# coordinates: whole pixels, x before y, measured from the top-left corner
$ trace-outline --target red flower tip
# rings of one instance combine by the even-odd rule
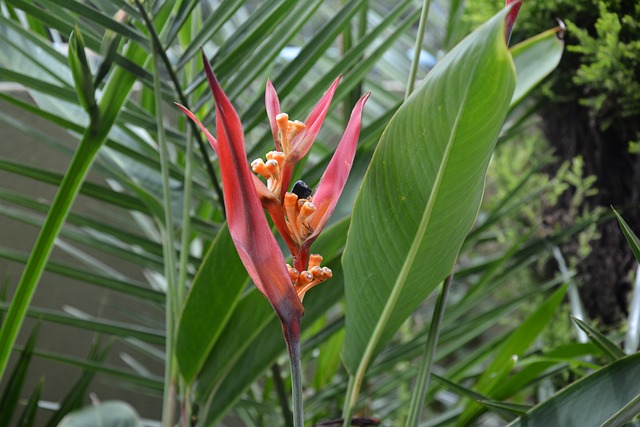
[[[254,283],[270,302],[283,324],[287,325],[300,319],[304,311],[298,296],[292,286],[284,258],[267,222],[256,187],[255,177],[247,164],[242,125],[236,112],[217,80],[203,52],[204,67],[216,105],[216,124],[218,136],[217,143],[213,145],[218,155],[222,180],[228,227],[235,246],[243,263]]]
[[[201,130],[202,130],[213,149],[217,152],[217,141],[215,138],[197,118],[192,112],[182,105],[178,103],[175,103],[190,119],[196,123]]]
[[[518,14],[524,0],[506,0],[505,4],[506,6],[513,5],[507,14],[506,18],[505,37],[508,45],[511,36],[513,27],[517,18]]]

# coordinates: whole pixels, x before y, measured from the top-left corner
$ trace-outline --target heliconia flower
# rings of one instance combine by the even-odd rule
[[[300,299],[292,286],[290,276],[283,255],[270,228],[254,184],[254,178],[246,158],[243,129],[238,115],[220,86],[203,54],[204,66],[215,101],[216,113],[217,140],[209,133],[195,116],[183,106],[179,106],[204,132],[219,158],[228,226],[234,244],[243,263],[254,283],[271,304],[284,326],[298,323],[304,311]]]
[[[320,181],[314,194],[307,185],[299,181],[287,192],[295,164],[307,154],[319,131],[340,78],[337,78],[304,122],[290,121],[288,115],[281,112],[278,97],[271,83],[267,83],[266,106],[276,150],[266,154],[266,162],[261,159],[253,161],[250,169],[246,157],[242,126],[236,113],[212,72],[208,62],[203,55],[205,69],[216,104],[217,140],[194,115],[183,106],[178,105],[202,130],[219,157],[229,229],[235,245],[246,268],[256,285],[271,303],[283,322],[287,316],[303,313],[301,302],[307,290],[333,276],[331,270],[321,266],[322,256],[309,254],[310,247],[323,229],[333,212],[347,180],[355,154],[360,130],[362,111],[369,94],[365,95],[357,102],[337,149]],[[291,252],[293,259],[293,267],[287,265],[270,229],[262,208],[266,209]],[[251,169],[267,180],[265,185]]]
[[[505,0],[505,5],[508,6],[511,4],[515,3],[510,10],[507,15],[506,19],[505,36],[507,43],[509,42],[511,36],[512,30],[518,15],[520,9],[524,0]]]
[[[333,157],[318,186],[314,196],[301,180],[295,185],[291,192],[287,191],[295,163],[308,153],[320,129],[340,79],[338,77],[312,111],[305,122],[290,121],[288,115],[281,112],[278,96],[272,84],[268,81],[265,99],[276,150],[268,153],[265,161],[257,159],[252,162],[252,170],[266,179],[267,186],[257,184],[263,205],[270,215],[276,227],[284,239],[294,259],[293,278],[299,272],[309,272],[309,248],[326,224],[334,209],[346,182],[356,150],[360,128],[362,111],[369,94],[364,95],[355,106],[345,132]],[[295,189],[299,186],[306,187],[304,195]]]

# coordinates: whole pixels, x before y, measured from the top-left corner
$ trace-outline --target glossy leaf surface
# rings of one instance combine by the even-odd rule
[[[482,196],[485,172],[497,137],[507,112],[515,86],[515,69],[504,39],[504,10],[458,45],[430,72],[422,85],[398,111],[384,132],[366,176],[355,206],[343,262],[346,280],[346,342],[343,357],[348,370],[353,375],[359,366],[366,367],[385,345],[406,318],[437,285],[451,272],[461,245],[475,219]]]

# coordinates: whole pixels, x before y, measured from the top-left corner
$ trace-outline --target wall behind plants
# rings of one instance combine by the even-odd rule
[[[75,387],[83,372],[72,364],[51,360],[47,355],[63,355],[81,361],[87,358],[96,334],[81,328],[44,321],[40,323],[37,344],[39,354],[32,359],[21,395],[26,400],[43,377],[47,380],[40,399],[55,406]],[[92,316],[126,322],[128,318],[126,313],[133,310],[146,311],[141,305],[117,292],[86,285],[83,280],[45,271],[42,281],[42,291],[35,295],[33,306],[49,312],[64,312],[71,307]],[[3,161],[16,162],[63,175],[68,162],[68,156],[51,146],[47,146],[41,138],[20,131],[10,126],[0,125],[0,157]],[[0,243],[3,255],[9,254],[23,256],[29,252],[36,237],[42,219],[36,211],[23,209],[6,201],[0,204]],[[90,257],[102,265],[143,281],[142,269],[135,264],[79,243],[63,235],[59,241],[70,253],[60,248],[54,251],[52,263],[76,266],[82,269],[92,269],[77,259],[91,262]],[[101,399],[121,399],[133,402],[142,417],[153,417],[159,412],[161,405],[158,395],[131,390],[125,390],[109,376],[97,373],[90,389]],[[24,195],[47,206],[55,195],[56,186],[0,169],[0,187],[3,194]],[[69,136],[54,125],[43,119],[31,117],[21,110],[0,100],[0,113],[19,122],[28,122],[43,135],[62,141],[68,140]],[[124,212],[110,209],[90,197],[80,196],[75,213],[109,223],[110,215],[129,215]],[[22,262],[11,261],[4,256],[0,260],[0,282],[7,283],[9,296],[24,267]],[[132,350],[118,342],[114,342],[104,362],[119,369],[127,369],[120,355]],[[0,91],[32,104],[32,100],[24,90],[5,83],[0,85]],[[19,345],[23,346],[38,322],[36,318],[28,318],[19,338]],[[153,374],[162,375],[162,364],[139,353],[134,356],[143,361]],[[40,409],[36,425],[45,425],[52,412]],[[95,170],[87,181],[100,185],[106,185],[103,176]],[[6,375],[0,383],[0,390],[4,390],[8,380]],[[69,226],[70,231],[83,232],[80,228]],[[8,369],[15,367],[13,362]]]

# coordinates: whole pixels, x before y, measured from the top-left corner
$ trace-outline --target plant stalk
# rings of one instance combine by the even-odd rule
[[[427,340],[425,344],[424,355],[410,405],[408,418],[405,425],[409,427],[418,427],[425,401],[428,388],[442,322],[448,296],[453,278],[453,272],[445,280],[438,293]]]
[[[159,66],[159,52],[162,48],[158,42],[157,38],[152,38],[151,46],[153,62],[154,92],[158,142],[163,194],[164,218],[164,224],[160,224],[163,240],[164,269],[166,284],[166,306],[165,310],[166,336],[165,353],[166,357],[162,425],[166,427],[171,427],[175,424],[177,398],[179,379],[177,369],[177,363],[175,355],[175,333],[179,316],[180,308],[175,255],[175,246],[169,178],[169,160],[163,122],[161,88]],[[136,0],[137,5],[146,22],[150,23],[142,4]]]
[[[417,73],[419,66],[420,56],[425,35],[431,1],[432,0],[424,0],[420,18],[418,30],[415,43],[413,57],[405,95],[405,101],[414,90]]]
[[[292,388],[293,422],[293,427],[304,427],[303,395],[302,384],[302,372],[300,348],[300,318],[282,325],[290,361]]]

